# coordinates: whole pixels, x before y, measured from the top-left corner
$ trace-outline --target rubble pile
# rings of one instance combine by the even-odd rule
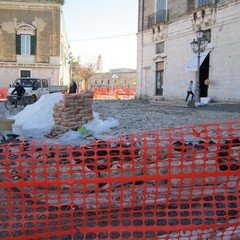
[[[87,123],[93,119],[93,113],[92,109],[93,99],[93,92],[89,91],[82,91],[81,93],[71,94],[64,94],[63,99],[59,101],[61,102],[55,104],[53,110],[54,108],[53,120],[54,118],[55,127],[67,130],[75,130]]]

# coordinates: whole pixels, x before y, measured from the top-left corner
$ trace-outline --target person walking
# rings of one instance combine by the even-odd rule
[[[77,87],[77,85],[73,79],[70,85],[69,94],[74,93],[76,93]]]
[[[188,99],[191,94],[191,99],[192,101],[194,97],[193,88],[193,81],[191,80],[188,86],[187,91],[187,95],[185,101],[187,102]]]

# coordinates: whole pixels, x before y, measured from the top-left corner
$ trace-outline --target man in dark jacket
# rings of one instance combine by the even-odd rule
[[[19,82],[17,82],[15,88],[11,93],[12,94],[15,92],[17,92],[17,96],[20,97],[22,97],[24,94],[26,90],[21,86]]]
[[[77,87],[77,85],[73,79],[70,85],[69,93],[76,93]]]
[[[17,101],[16,101],[15,102],[15,107],[17,104],[17,102],[18,101],[21,100],[23,95],[25,94],[26,90],[25,91],[24,87],[21,86],[19,82],[17,82],[15,88],[11,93],[12,95],[15,91],[17,93]]]

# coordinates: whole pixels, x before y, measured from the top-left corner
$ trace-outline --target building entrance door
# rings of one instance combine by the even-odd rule
[[[200,77],[199,81],[200,87],[200,97],[208,97],[208,85],[206,85],[206,81],[205,80],[209,78],[209,66],[210,52],[206,57],[202,64],[201,63],[200,70],[200,74],[199,78]]]
[[[162,96],[163,94],[163,89],[164,73],[164,62],[157,62],[156,65],[156,95],[158,96]]]

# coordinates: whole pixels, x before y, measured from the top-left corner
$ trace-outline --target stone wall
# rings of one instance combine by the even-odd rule
[[[156,63],[162,62],[164,64],[163,83],[163,95],[164,99],[183,99],[186,95],[186,88],[190,80],[196,80],[196,71],[188,71],[187,67],[194,57],[194,53],[191,49],[190,44],[196,36],[195,33],[199,27],[203,30],[211,31],[211,40],[207,48],[209,52],[209,64],[203,68],[209,68],[208,77],[210,81],[207,91],[207,96],[215,100],[223,100],[240,101],[239,88],[240,88],[239,75],[239,55],[237,50],[239,46],[240,31],[240,0],[235,1],[227,1],[203,8],[196,9],[194,13],[188,13],[166,24],[160,24],[160,32],[153,33],[152,28],[138,34],[138,48],[137,71],[137,85],[136,98],[150,98],[156,95]],[[164,41],[164,54],[156,54],[156,44]],[[203,74],[199,75],[204,75],[207,71],[202,70]],[[201,78],[201,84],[206,80]],[[172,3],[169,7],[174,7]],[[149,8],[152,6],[149,2]]]
[[[51,84],[56,85],[63,84],[63,81],[68,82],[69,78],[69,69],[63,72],[64,64],[61,66],[60,46],[65,44],[63,37],[61,40],[61,28],[63,27],[61,23],[61,7],[63,3],[63,0],[32,0],[4,1],[0,0],[0,87],[8,87],[16,78],[21,76],[21,71],[26,71],[30,72],[31,77],[40,77],[51,78]],[[31,35],[36,37],[36,51],[30,55],[26,55],[16,54],[16,34],[19,35],[23,33],[29,34],[29,28],[33,31]]]
[[[16,28],[21,24],[28,24],[32,26],[36,29],[37,45],[36,54],[34,58],[34,63],[49,63],[50,59],[50,56],[60,56],[60,8],[56,6],[31,6],[22,3],[21,6],[17,4],[13,5],[9,5],[5,4],[0,6],[0,27],[1,25],[0,34],[1,41],[0,56],[0,61],[12,62],[16,62]]]

